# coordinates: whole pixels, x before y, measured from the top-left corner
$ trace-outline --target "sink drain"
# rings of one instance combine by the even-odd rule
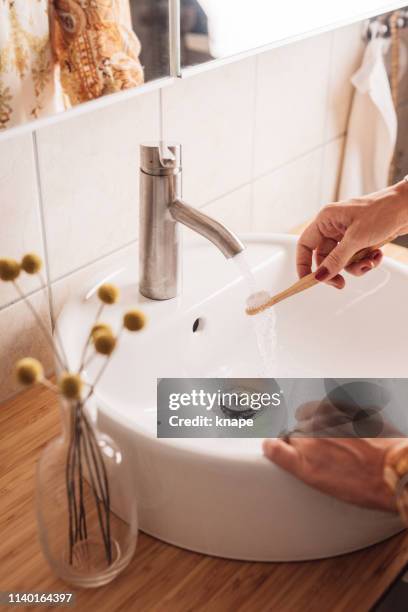
[[[200,317],[196,319],[195,320],[192,327],[192,332],[195,333],[198,331],[202,331],[202,330],[204,327],[204,322],[203,318]]]
[[[220,405],[221,411],[227,416],[231,418],[235,418],[252,419],[258,416],[263,410],[263,408],[256,410],[247,405],[241,405],[241,401],[245,398],[251,397],[252,393],[254,393],[254,389],[240,388],[236,388],[223,393],[224,403]]]

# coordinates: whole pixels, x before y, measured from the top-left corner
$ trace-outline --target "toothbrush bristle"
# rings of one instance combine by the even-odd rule
[[[271,295],[266,291],[260,291],[250,295],[247,299],[247,303],[246,303],[248,311],[254,311],[258,309],[264,305],[269,299],[270,301]]]

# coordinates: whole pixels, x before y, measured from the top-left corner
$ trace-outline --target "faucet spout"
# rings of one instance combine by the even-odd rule
[[[159,300],[168,300],[179,295],[181,287],[181,264],[179,230],[182,223],[205,237],[220,249],[226,258],[231,258],[243,251],[244,246],[237,236],[220,223],[200,211],[182,202],[181,183],[182,168],[181,159],[181,146],[176,144],[153,143],[141,145],[139,248],[140,271],[139,288],[141,294],[150,299]]]
[[[211,217],[178,199],[169,205],[169,209],[171,216],[178,222],[188,227],[206,238],[214,244],[223,253],[226,258],[231,258],[244,250],[245,246],[234,233],[222,224]]]

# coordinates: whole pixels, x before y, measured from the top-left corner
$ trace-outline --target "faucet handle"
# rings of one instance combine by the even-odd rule
[[[160,162],[163,167],[173,167],[176,157],[174,153],[170,149],[165,141],[160,141],[159,146],[159,152]]]
[[[142,172],[156,176],[178,174],[181,170],[181,145],[177,144],[168,144],[161,140],[159,143],[143,144],[140,147],[140,164]]]

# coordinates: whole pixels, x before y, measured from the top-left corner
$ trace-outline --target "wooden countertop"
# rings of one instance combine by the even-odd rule
[[[361,612],[369,610],[408,561],[408,531],[382,543],[358,552],[320,561],[285,563],[254,563],[225,560],[189,552],[163,543],[144,534],[140,534],[136,553],[129,567],[111,584],[96,590],[76,590],[76,610],[159,612],[209,611],[213,612],[246,611],[308,612],[357,610]],[[39,548],[34,509],[35,465],[44,444],[59,433],[59,417],[57,401],[49,390],[36,388],[22,393],[0,405],[0,591],[62,591],[73,590],[53,576]],[[408,264],[408,250],[389,244],[385,249],[389,255]]]

